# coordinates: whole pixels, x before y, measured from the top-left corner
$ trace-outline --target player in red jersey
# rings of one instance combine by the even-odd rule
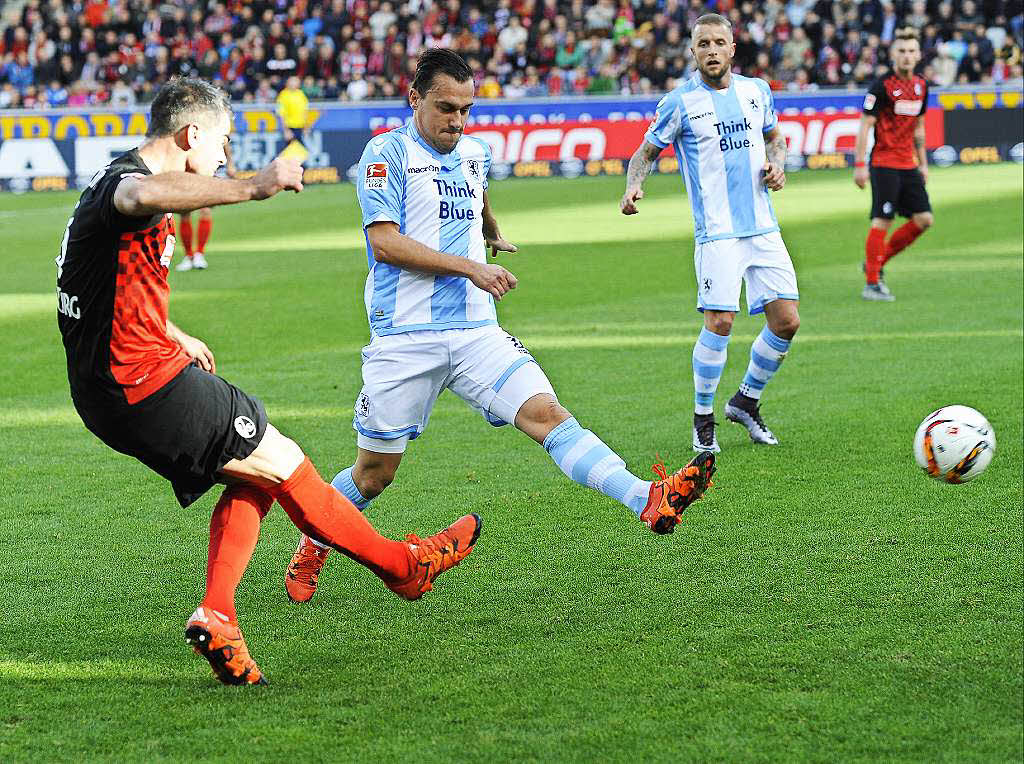
[[[892,68],[874,82],[865,98],[855,152],[854,181],[859,188],[865,188],[870,178],[872,192],[871,225],[865,246],[866,256],[865,266],[866,284],[862,292],[864,300],[891,301],[895,299],[883,280],[882,269],[886,262],[908,246],[934,222],[925,184],[929,173],[925,145],[925,113],[927,108],[928,82],[914,72],[921,58],[920,44],[913,28],[897,31],[889,51]],[[910,219],[885,240],[896,213]],[[868,137],[873,129],[875,141],[868,170],[865,160]]]
[[[204,270],[209,266],[205,257],[206,246],[212,233],[213,219],[211,207],[203,207],[198,210],[198,239],[193,239],[193,228],[191,212],[182,212],[179,217],[179,229],[180,239],[184,249],[185,255],[175,268],[176,271]],[[233,178],[235,172],[229,143],[225,145],[226,164],[223,173],[226,177]]]
[[[417,599],[430,589],[434,578],[466,557],[479,537],[480,518],[468,514],[443,531],[423,540],[411,535],[404,543],[381,537],[357,509],[321,478],[300,448],[270,425],[262,403],[215,375],[215,357],[208,347],[169,322],[167,270],[174,250],[173,212],[267,198],[285,190],[302,191],[302,169],[297,161],[277,159],[248,181],[213,177],[223,163],[231,124],[231,105],[223,91],[201,80],[176,78],[163,87],[153,103],[145,144],[120,156],[95,175],[82,194],[64,234],[57,263],[58,323],[65,347],[72,401],[87,428],[113,449],[131,455],[170,481],[180,504],[187,507],[216,483],[227,484],[211,518],[206,594],[186,625],[186,638],[210,663],[218,679],[227,684],[265,684],[263,673],[250,656],[238,626],[233,597],[258,540],[260,523],[276,499],[301,532],[317,537],[373,571],[401,598]]]

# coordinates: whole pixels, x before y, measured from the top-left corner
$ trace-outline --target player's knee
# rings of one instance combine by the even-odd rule
[[[913,219],[918,228],[924,230],[928,228],[933,224],[934,220],[933,214],[930,212],[925,212],[923,213],[918,213],[913,216]]]
[[[552,396],[548,394],[538,394],[522,405],[516,417],[516,426],[521,429],[525,426],[531,426],[552,428],[571,417],[571,413],[567,410]]]
[[[800,324],[799,315],[794,311],[783,316],[776,322],[776,326],[772,328],[772,332],[781,338],[787,340],[792,339],[798,331]]]
[[[275,484],[284,483],[305,460],[305,454],[295,442],[281,434],[273,425],[268,424],[263,437],[255,451],[245,460],[256,473],[257,477]]]
[[[729,313],[717,313],[717,314],[705,317],[705,324],[710,331],[721,336],[728,336],[731,332],[733,321],[733,315]]]
[[[396,471],[385,465],[381,465],[375,469],[367,470],[362,473],[358,479],[353,474],[353,479],[361,495],[367,499],[373,499],[380,495],[394,480]]]

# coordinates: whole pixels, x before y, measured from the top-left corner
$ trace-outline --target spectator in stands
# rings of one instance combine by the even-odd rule
[[[482,98],[502,91],[561,94],[606,88],[609,73],[616,91],[631,92],[669,87],[692,71],[688,35],[694,20],[711,9],[726,14],[735,28],[737,72],[765,77],[777,87],[850,86],[867,83],[887,61],[884,43],[897,25],[910,24],[921,31],[923,64],[938,81],[946,81],[951,57],[953,79],[982,82],[1012,79],[1019,70],[1024,20],[1020,0],[719,0],[403,0],[213,0],[136,1],[112,3],[101,0],[29,0],[8,26],[0,26],[0,84],[9,104],[17,91],[17,104],[60,102],[65,89],[68,104],[101,104],[109,101],[128,102],[123,83],[143,102],[171,75],[195,73],[220,81],[236,100],[273,99],[289,76],[299,76],[304,92],[329,98],[401,97],[408,87],[411,63],[423,47],[453,46],[474,62]]]

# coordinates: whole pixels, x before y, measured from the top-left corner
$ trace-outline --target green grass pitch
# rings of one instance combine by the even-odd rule
[[[862,303],[860,270],[869,199],[841,172],[793,174],[775,204],[800,277],[802,330],[764,398],[765,417],[783,442],[778,448],[755,448],[737,425],[723,423],[717,484],[671,537],[655,537],[619,504],[567,481],[540,447],[510,428],[493,429],[452,395],[442,396],[426,434],[411,446],[396,483],[370,509],[371,520],[386,534],[431,533],[469,510],[486,519],[478,550],[418,604],[400,602],[366,571],[335,554],[309,607],[289,606],[282,577],[297,535],[279,508],[269,515],[237,601],[243,631],[272,685],[255,693],[220,686],[182,641],[184,622],[202,596],[208,520],[217,492],[182,512],[164,481],[95,440],[70,407],[55,314],[54,259],[75,195],[0,195],[3,264],[0,291],[2,491],[0,495],[0,760],[510,760],[1022,760],[1022,179],[1019,165],[932,170],[936,226],[886,269],[895,304]],[[534,351],[566,406],[643,476],[659,453],[673,470],[690,457],[691,349],[701,321],[694,309],[691,218],[678,177],[653,177],[638,217],[618,214],[621,178],[493,182],[490,194],[503,231],[521,250],[503,260],[521,283],[498,307],[502,324]],[[216,211],[206,273],[171,273],[173,320],[212,346],[222,375],[265,401],[272,422],[303,445],[327,479],[355,457],[350,409],[360,386],[359,349],[368,335],[361,297],[366,263],[353,188],[339,185]],[[911,435],[927,412],[950,402],[978,407],[994,424],[999,448],[987,473],[971,484],[949,487],[924,478],[911,458]],[[717,410],[740,382],[761,318],[738,316]]]

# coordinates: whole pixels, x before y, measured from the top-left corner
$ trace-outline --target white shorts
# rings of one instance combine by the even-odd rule
[[[795,269],[779,231],[747,237],[715,240],[696,245],[694,259],[697,284],[697,309],[702,312],[706,310],[739,312],[741,282],[745,282],[748,311],[751,315],[763,312],[765,305],[778,299],[799,300]]]
[[[528,350],[514,337],[495,324],[476,328],[415,331],[375,337],[362,351],[363,388],[356,401],[353,423],[359,447],[374,452],[403,454],[409,441],[423,433],[441,390],[450,389],[495,426],[513,423],[519,408],[533,396],[541,393],[554,394],[551,384]]]

